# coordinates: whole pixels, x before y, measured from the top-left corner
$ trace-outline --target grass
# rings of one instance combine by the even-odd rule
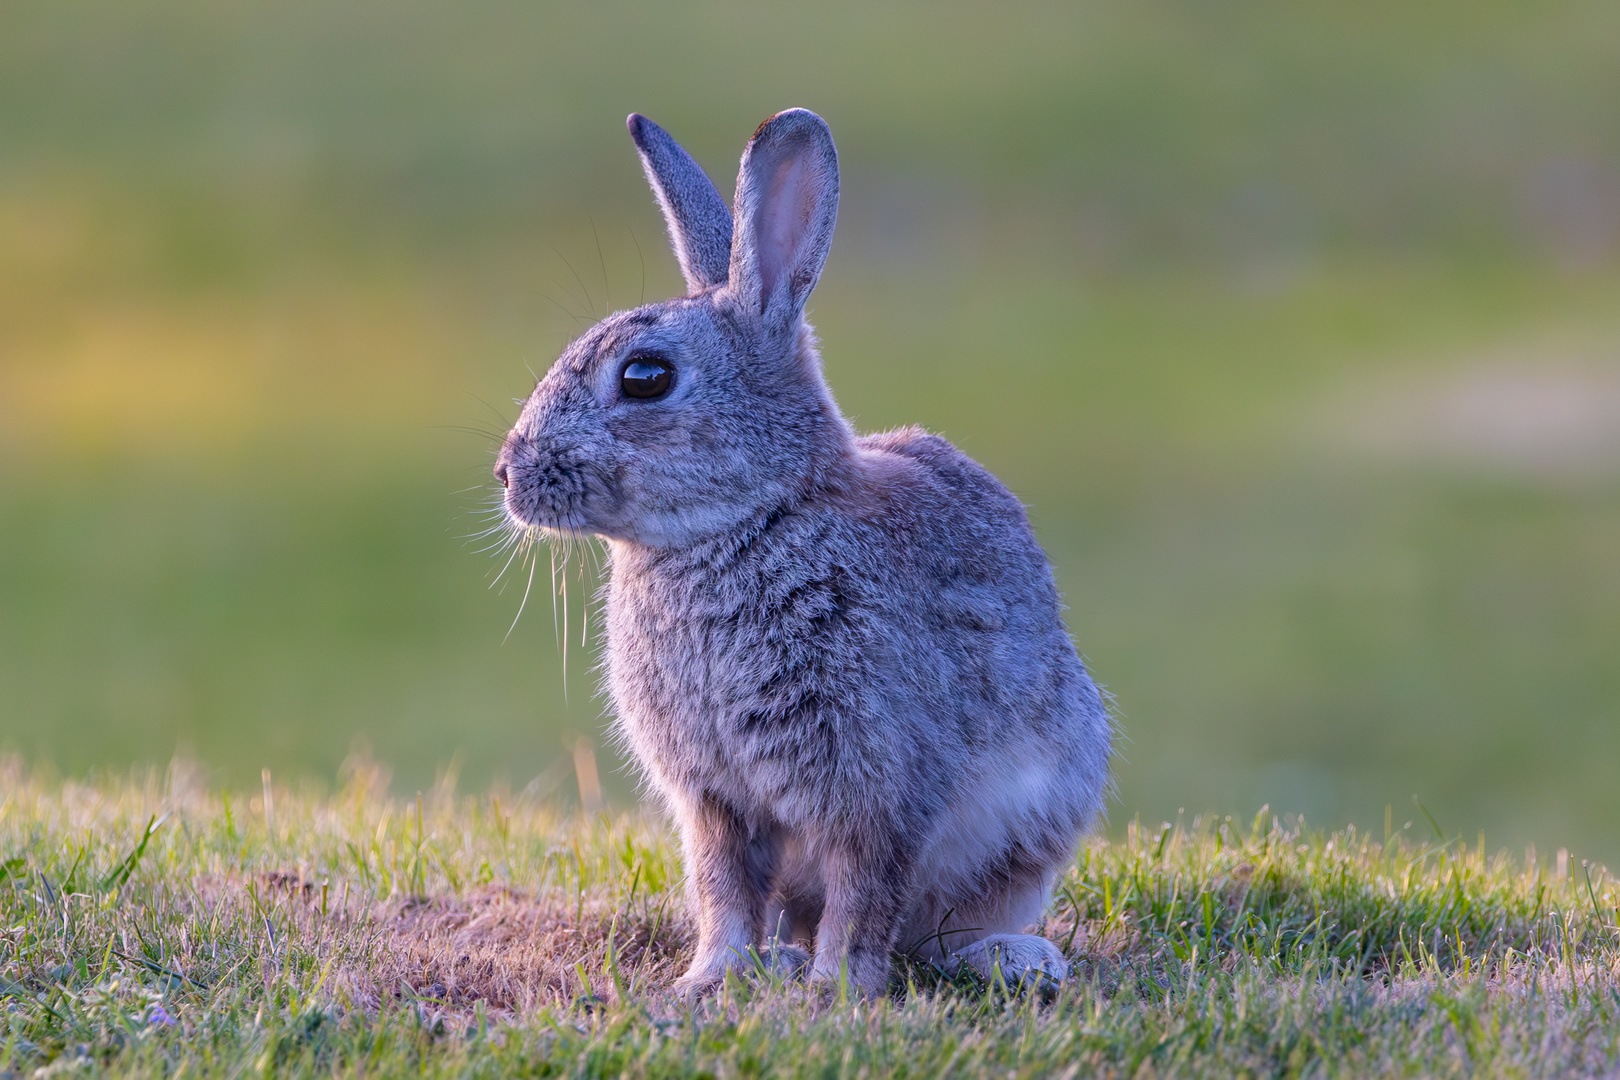
[[[126,1075],[348,1074],[598,1076],[1473,1075],[1533,1076],[1606,1073],[1620,1066],[1620,891],[1605,869],[1505,855],[1439,836],[1314,832],[1264,811],[1250,823],[1214,816],[1153,828],[1128,825],[1123,842],[1090,842],[1065,875],[1045,930],[1077,959],[1076,974],[1053,1001],[951,978],[899,957],[889,1000],[865,1002],[744,978],[693,1010],[666,993],[689,945],[677,851],[664,824],[639,813],[585,817],[518,796],[459,796],[449,781],[408,801],[389,798],[376,768],[353,767],[338,794],[271,786],[251,798],[204,789],[187,769],[89,785],[45,783],[12,764],[3,780],[0,833],[0,1076],[81,1071]]]

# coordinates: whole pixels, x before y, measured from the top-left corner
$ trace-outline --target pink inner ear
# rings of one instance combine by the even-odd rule
[[[755,221],[758,264],[762,288],[760,300],[762,310],[767,306],[780,280],[791,272],[808,225],[813,207],[812,185],[807,182],[808,166],[803,155],[790,155],[777,166],[762,200]]]

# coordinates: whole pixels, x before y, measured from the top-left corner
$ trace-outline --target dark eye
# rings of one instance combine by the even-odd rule
[[[671,364],[657,357],[634,357],[626,365],[621,376],[621,389],[628,398],[651,399],[664,395],[672,385],[674,370]]]

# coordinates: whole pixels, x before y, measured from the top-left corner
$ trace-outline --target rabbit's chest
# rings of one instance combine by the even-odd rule
[[[861,649],[859,618],[849,584],[841,575],[829,573],[796,579],[693,588],[689,581],[671,584],[655,580],[614,583],[607,607],[607,675],[621,730],[650,776],[669,793],[708,791],[739,803],[764,807],[785,821],[807,813],[806,795],[826,785],[849,750],[850,718],[869,706],[864,699],[873,690],[869,652]]]

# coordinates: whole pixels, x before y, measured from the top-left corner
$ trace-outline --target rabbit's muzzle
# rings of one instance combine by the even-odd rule
[[[494,473],[505,489],[504,500],[507,516],[521,526],[590,531],[593,518],[605,510],[611,495],[611,485],[600,467],[577,449],[544,446],[514,431],[507,439],[497,459]]]

